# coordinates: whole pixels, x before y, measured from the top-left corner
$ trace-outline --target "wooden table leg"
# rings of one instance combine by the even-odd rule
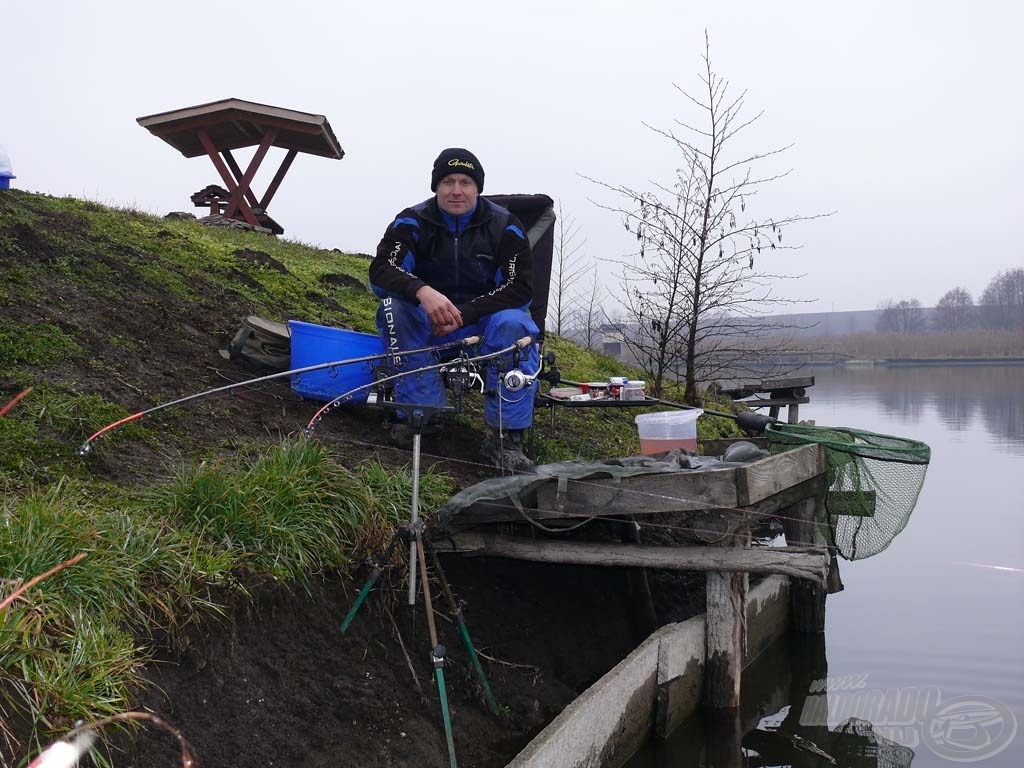
[[[228,168],[206,131],[200,128],[196,130],[200,141],[228,189],[232,194],[233,199],[240,186],[235,182]],[[261,226],[251,208],[245,200],[240,198],[242,193],[238,193],[240,202],[236,203],[247,223],[255,227]],[[224,215],[229,217],[229,212],[225,211]]]

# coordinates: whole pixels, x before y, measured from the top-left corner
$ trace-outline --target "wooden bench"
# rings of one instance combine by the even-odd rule
[[[763,380],[740,383],[727,388],[721,388],[721,392],[752,409],[769,408],[769,415],[777,420],[781,406],[787,406],[787,423],[796,424],[799,420],[799,405],[811,402],[805,391],[816,383],[813,376]]]

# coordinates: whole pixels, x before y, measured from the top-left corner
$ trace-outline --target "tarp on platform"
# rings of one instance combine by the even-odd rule
[[[679,448],[656,456],[637,456],[594,462],[567,461],[536,466],[531,473],[489,479],[465,489],[452,497],[438,512],[432,523],[447,531],[458,517],[458,524],[472,525],[475,512],[485,513],[497,506],[506,509],[511,505],[521,510],[536,508],[536,490],[545,483],[566,483],[571,480],[621,479],[646,475],[699,471],[741,466],[768,457],[769,453],[751,443],[742,441],[732,444],[722,457],[697,456]]]

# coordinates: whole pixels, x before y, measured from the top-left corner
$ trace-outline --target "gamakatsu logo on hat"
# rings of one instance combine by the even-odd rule
[[[448,167],[465,167],[472,170],[476,170],[474,165],[468,161],[456,159],[453,159],[448,162]]]

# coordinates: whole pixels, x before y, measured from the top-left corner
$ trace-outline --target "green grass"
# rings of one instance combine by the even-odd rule
[[[79,357],[82,353],[80,346],[60,328],[50,323],[34,323],[30,325],[19,323],[0,317],[0,370],[22,365],[40,366],[52,364]]]
[[[171,483],[122,496],[116,504],[94,503],[92,489],[70,480],[16,500],[7,496],[0,505],[0,573],[28,577],[42,573],[84,551],[86,558],[37,585],[8,611],[0,614],[0,715],[28,717],[43,734],[53,735],[80,717],[95,718],[125,710],[142,682],[141,670],[151,657],[143,639],[159,627],[175,634],[198,619],[222,609],[210,596],[212,589],[244,589],[246,577],[272,577],[283,583],[304,586],[328,571],[344,570],[354,556],[379,549],[399,521],[406,519],[411,492],[410,472],[390,470],[371,462],[352,473],[336,462],[320,442],[297,438],[280,443],[247,460],[213,462],[182,470]],[[451,491],[448,479],[429,473],[420,479],[423,509],[437,508]],[[13,590],[15,582],[0,582],[0,596]]]
[[[100,298],[114,298],[124,286],[136,286],[142,293],[168,293],[180,300],[191,301],[199,294],[198,285],[216,285],[239,296],[257,314],[277,315],[284,310],[310,321],[372,331],[376,301],[368,291],[345,286],[326,285],[321,281],[325,275],[341,273],[366,283],[367,260],[359,256],[327,251],[257,233],[197,226],[193,221],[170,221],[135,211],[116,210],[73,198],[54,198],[12,190],[0,200],[0,253],[29,254],[45,259],[50,270],[75,283],[77,288]],[[284,266],[286,273],[253,263],[237,255],[241,251],[260,252]],[[19,291],[38,290],[36,275],[23,273],[15,275],[22,284]],[[0,298],[13,297],[13,290],[0,287]]]
[[[129,414],[124,408],[97,395],[76,392],[66,387],[43,383],[35,386],[6,417],[0,419],[0,491],[8,494],[21,492],[59,482],[65,476],[88,478],[88,467],[77,453],[77,449],[88,436],[101,427]],[[115,446],[126,440],[152,440],[148,430],[138,424],[129,424],[96,443],[95,460],[104,461]]]

